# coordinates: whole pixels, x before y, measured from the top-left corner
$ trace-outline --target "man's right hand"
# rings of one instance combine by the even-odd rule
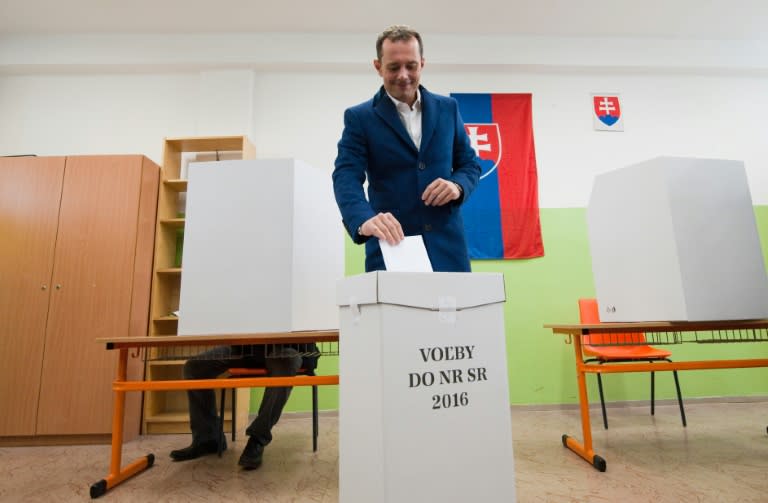
[[[390,212],[385,213],[380,213],[369,219],[362,224],[359,231],[362,236],[373,236],[386,241],[391,245],[395,245],[404,239],[404,234],[401,226],[399,222]]]

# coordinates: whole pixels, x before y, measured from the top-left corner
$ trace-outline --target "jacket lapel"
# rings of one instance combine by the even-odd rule
[[[401,139],[415,151],[417,150],[410,136],[402,123],[394,104],[382,87],[379,93],[374,99],[374,111],[390,128],[394,130]]]
[[[420,90],[422,103],[422,137],[420,145],[420,148],[423,153],[427,147],[435,130],[440,113],[437,106],[437,101],[432,94],[427,91],[424,87],[420,86]]]

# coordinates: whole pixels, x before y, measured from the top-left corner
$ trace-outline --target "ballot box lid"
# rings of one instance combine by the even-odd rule
[[[340,281],[337,286],[337,305],[342,306],[373,304],[387,304],[434,310],[453,309],[457,310],[504,302],[506,298],[503,273],[456,273],[434,272],[398,272],[376,271],[346,278]]]

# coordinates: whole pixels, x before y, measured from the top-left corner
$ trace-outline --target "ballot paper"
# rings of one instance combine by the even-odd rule
[[[432,272],[433,270],[427,254],[423,239],[421,235],[406,236],[401,242],[394,246],[383,240],[379,241],[387,271],[394,272]]]

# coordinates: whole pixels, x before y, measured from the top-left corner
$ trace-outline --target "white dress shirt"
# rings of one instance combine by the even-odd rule
[[[395,105],[402,123],[418,150],[419,149],[422,135],[422,108],[420,92],[417,88],[417,93],[416,100],[412,107],[407,104],[396,99],[387,93],[389,97]]]

